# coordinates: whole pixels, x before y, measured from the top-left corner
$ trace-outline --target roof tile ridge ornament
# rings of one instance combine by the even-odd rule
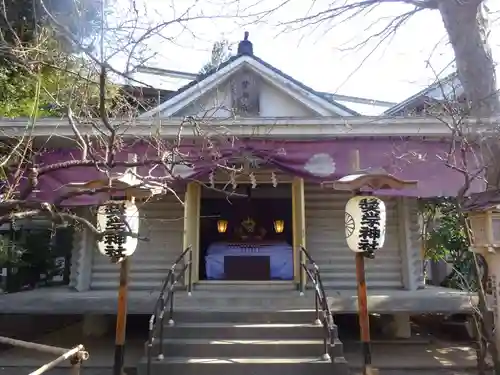
[[[243,55],[253,56],[253,43],[248,40],[249,36],[249,32],[245,30],[244,34],[244,38],[243,40],[239,42],[238,46],[237,53],[238,56]]]

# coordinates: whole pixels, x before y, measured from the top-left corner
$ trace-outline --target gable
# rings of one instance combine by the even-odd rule
[[[173,117],[190,115],[195,116],[205,116],[226,117],[231,116],[235,113],[245,117],[290,117],[323,116],[350,116],[358,114],[337,103],[328,100],[316,92],[254,56],[240,55],[232,58],[217,69],[180,89],[176,95],[166,101],[156,108],[141,115],[141,119],[159,115],[163,117]],[[250,81],[255,84],[253,88],[258,90],[246,92],[249,96],[243,102],[251,107],[249,113],[241,114],[235,103],[241,102],[240,90],[235,88],[235,82],[242,76],[251,77]]]
[[[213,89],[192,100],[188,105],[172,115],[174,117],[196,116],[202,118],[227,118],[236,115],[244,117],[307,117],[318,116],[318,113],[273,85],[263,80],[256,74],[245,69],[241,69],[221,82]],[[246,81],[251,83],[248,92],[244,92]],[[160,113],[163,118],[170,115],[167,110]]]

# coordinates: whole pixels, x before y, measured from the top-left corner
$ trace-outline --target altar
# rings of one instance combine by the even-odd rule
[[[205,258],[206,276],[210,280],[292,280],[294,271],[293,262],[293,250],[292,246],[285,242],[269,242],[253,243],[243,242],[239,243],[221,242],[211,244],[208,248]]]

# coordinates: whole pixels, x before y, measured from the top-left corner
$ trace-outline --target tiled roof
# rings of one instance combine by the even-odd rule
[[[240,58],[244,56],[250,57],[267,68],[305,90],[318,97],[331,103],[354,116],[358,116],[361,115],[357,112],[333,100],[326,95],[318,92],[290,76],[254,55],[244,54],[246,55],[237,55],[230,58],[226,61],[215,68],[203,74],[199,75],[196,79],[181,87],[172,95],[168,98],[170,99],[183,92],[214,74],[218,71]]]
[[[438,80],[429,86],[408,98],[385,111],[384,114],[389,115],[396,115],[415,104],[418,105],[427,100],[444,100],[443,95],[447,96],[451,94],[458,94],[454,91],[462,88],[458,77],[458,73],[455,72],[439,80]]]

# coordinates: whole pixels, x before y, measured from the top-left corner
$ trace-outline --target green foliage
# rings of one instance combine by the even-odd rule
[[[84,108],[86,116],[94,116],[98,105],[98,96],[97,71],[91,62],[75,53],[75,45],[53,21],[72,33],[72,37],[81,42],[95,34],[100,24],[102,0],[37,0],[5,0],[5,14],[0,19],[0,34],[7,48],[0,58],[0,116],[11,118],[16,117],[26,117],[35,118],[49,116],[59,116],[66,112],[66,107],[71,107],[76,114]],[[113,98],[117,90],[110,86],[109,98]]]
[[[0,238],[0,268],[7,263],[7,262],[14,265],[18,265],[23,264],[22,257],[26,250],[20,245],[13,242],[3,234]]]
[[[50,116],[59,116],[66,113],[66,107],[71,107],[75,114],[84,109],[87,115],[95,115],[97,112],[99,93],[97,70],[88,60],[75,54],[65,52],[60,42],[55,38],[53,28],[39,29],[39,38],[23,48],[21,58],[9,65],[0,65],[0,116],[9,118],[20,117],[27,117],[34,118]],[[114,86],[109,85],[107,96],[111,101],[116,95],[118,89]]]
[[[62,228],[56,229],[39,227],[41,228],[21,228],[20,230],[7,232],[0,236],[0,268],[8,268],[6,288],[8,292],[15,292],[24,289],[68,281],[68,270],[65,266],[65,262],[69,260],[71,251],[72,229]],[[62,280],[55,280],[54,277],[60,278],[62,275]]]
[[[4,0],[5,8],[5,16],[0,17],[0,27],[4,40],[11,45],[16,45],[20,41],[23,43],[32,43],[36,38],[36,32],[38,28],[47,26],[50,22],[50,18],[47,13],[46,10],[62,25],[70,31],[78,38],[84,38],[93,34],[99,26],[101,11],[102,0],[43,0],[43,4],[41,0]]]
[[[453,269],[443,282],[442,286],[465,290],[469,290],[473,291],[477,289],[477,282],[473,254],[469,249],[469,242],[465,225],[465,218],[454,199],[428,199],[421,200],[420,213],[423,220],[423,237],[425,252],[425,258],[430,260],[437,261],[443,260],[453,265]]]
[[[210,61],[205,64],[202,68],[199,73],[202,74],[206,74],[211,70],[216,68],[225,62],[231,57],[229,43],[227,40],[223,39],[223,40],[215,42],[212,49],[211,57]]]
[[[460,258],[462,253],[468,250],[468,242],[465,229],[463,225],[463,220],[456,204],[454,200],[449,199],[447,200],[430,200],[424,201],[422,206],[424,219],[424,225],[427,224],[427,228],[425,240],[426,242],[426,258],[434,260],[445,259],[455,259]]]

